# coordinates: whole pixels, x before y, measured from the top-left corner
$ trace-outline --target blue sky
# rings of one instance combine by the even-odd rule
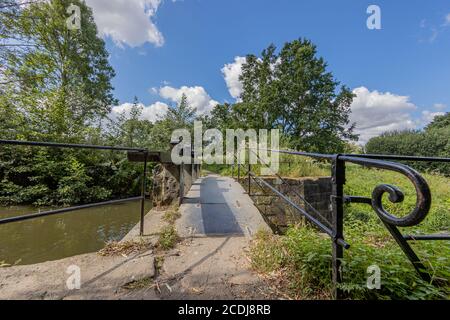
[[[87,0],[88,5],[92,5],[101,36],[105,38],[117,76],[114,80],[115,94],[123,106],[115,112],[124,111],[136,94],[151,114],[154,106],[172,105],[184,91],[194,105],[206,113],[216,102],[235,102],[229,89],[239,90],[236,79],[239,68],[232,64],[249,53],[258,54],[272,42],[279,48],[283,43],[305,36],[317,45],[319,55],[324,57],[336,78],[359,94],[354,104],[354,120],[372,136],[388,129],[421,127],[435,115],[450,110],[450,0],[421,1],[417,0],[400,1],[322,0],[309,1],[287,0],[275,1],[253,0]],[[373,3],[381,8],[381,30],[369,30],[366,25],[367,9]],[[228,64],[228,73],[224,74],[223,67]],[[117,12],[122,19],[113,18]]]

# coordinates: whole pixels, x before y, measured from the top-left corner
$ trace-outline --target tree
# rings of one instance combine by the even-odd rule
[[[236,117],[237,113],[235,110],[236,106],[226,103],[224,104],[219,104],[214,107],[211,111],[210,115],[203,116],[201,120],[207,128],[215,128],[221,130],[224,134],[226,129],[234,129],[239,127],[240,120]]]
[[[146,147],[151,148],[149,141],[153,125],[151,122],[145,119],[141,119],[143,111],[143,107],[136,96],[129,112],[125,111],[118,115],[117,120],[111,120],[107,125],[108,143],[115,145],[123,145],[133,147]]]
[[[2,106],[8,105],[27,114],[26,124],[32,136],[39,135],[41,139],[69,139],[82,136],[87,124],[94,123],[109,113],[111,105],[115,103],[112,92],[111,80],[115,73],[109,63],[104,41],[97,36],[97,30],[91,10],[82,0],[52,0],[48,2],[34,2],[27,5],[14,6],[0,13],[0,37],[4,43],[0,57],[2,63],[0,91],[8,98],[1,101]],[[71,4],[77,5],[81,10],[81,30],[68,30],[66,22],[68,15],[66,11]]]
[[[448,112],[443,115],[436,116],[431,123],[426,126],[425,130],[427,131],[435,129],[448,128],[450,127],[450,112]]]
[[[187,96],[183,93],[179,103],[174,107],[169,109],[166,118],[167,121],[170,122],[173,129],[187,128],[191,127],[196,116],[196,109],[190,106],[187,100]]]
[[[275,46],[271,45],[262,52],[261,58],[251,55],[247,55],[246,62],[242,67],[242,73],[240,77],[243,87],[241,101],[233,106],[232,111],[239,127],[244,128],[263,129],[273,129],[278,128],[287,139],[290,148],[319,152],[341,152],[345,146],[345,140],[356,140],[357,136],[353,134],[354,125],[349,125],[350,105],[354,96],[348,88],[342,85],[338,91],[339,82],[334,79],[332,74],[326,70],[328,66],[322,58],[318,58],[316,48],[310,41],[299,39],[285,44],[277,55]],[[219,110],[224,106],[214,109]]]
[[[196,109],[191,107],[188,102],[185,94],[183,94],[178,104],[170,108],[164,118],[155,122],[152,128],[149,138],[149,143],[153,149],[164,150],[169,150],[171,136],[174,130],[179,129],[187,129],[193,132],[193,125],[196,118]]]
[[[98,36],[91,9],[81,0],[20,1],[16,0],[3,0],[0,11],[0,131],[2,138],[26,140],[81,142],[101,142],[101,128],[98,124],[99,120],[107,114],[114,103],[111,80],[115,72],[109,64],[104,42]],[[140,174],[135,169],[123,170],[123,154],[120,160],[116,154],[82,150],[18,147],[3,146],[0,150],[0,202],[15,203],[30,203],[40,205],[65,205],[97,201],[112,197],[125,196],[140,189],[129,184]],[[72,3],[81,9],[81,30],[68,30],[66,22],[69,15],[66,10]]]
[[[414,156],[441,157],[447,157],[450,153],[450,125],[433,128],[433,123],[425,130],[407,130],[386,132],[377,137],[370,138],[365,147],[367,153],[372,154],[388,154]],[[408,162],[405,163],[419,170],[433,172],[438,172],[445,175],[450,175],[450,164],[443,162]],[[442,123],[442,118],[438,118],[436,123]]]
[[[139,105],[138,99],[139,98],[135,97],[130,112],[128,119],[125,119],[121,129],[122,129],[123,144],[131,147],[136,146],[136,142],[141,142],[142,136],[142,132],[140,132],[142,128],[143,123],[140,119],[142,112],[142,106]]]

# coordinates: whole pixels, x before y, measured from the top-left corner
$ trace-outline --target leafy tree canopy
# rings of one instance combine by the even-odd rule
[[[85,129],[87,124],[96,122],[110,111],[110,106],[115,103],[112,92],[111,80],[114,76],[114,71],[108,61],[108,53],[105,48],[104,41],[97,36],[97,28],[90,8],[82,0],[52,0],[47,2],[33,2],[27,5],[7,7],[0,12],[0,40],[3,44],[0,49],[1,78],[0,91],[2,93],[1,108],[18,110],[27,116],[22,118],[30,132],[22,132],[23,136],[54,140],[69,139],[80,135]],[[71,30],[66,26],[69,15],[66,11],[71,4],[77,5],[81,10],[81,30]],[[18,123],[9,123],[17,130],[22,130]]]
[[[327,65],[323,58],[317,57],[317,48],[310,40],[299,39],[285,44],[277,54],[275,46],[271,45],[264,50],[260,57],[253,55],[247,55],[240,79],[243,85],[243,90],[240,101],[233,105],[219,105],[212,111],[211,120],[211,125],[216,124],[223,126],[244,128],[263,129],[280,129],[288,142],[288,147],[301,150],[321,152],[337,152],[342,151],[345,145],[345,140],[356,140],[357,136],[353,133],[354,125],[349,124],[350,105],[354,96],[350,90],[344,86],[339,87],[339,83],[327,69]]]
[[[436,117],[424,130],[407,130],[386,132],[377,137],[371,138],[368,142],[365,147],[367,153],[417,156],[440,157],[449,157],[450,153],[450,125],[448,118],[449,112],[445,115]],[[434,172],[446,175],[450,175],[450,164],[442,162],[409,162],[408,164],[419,170]]]
[[[446,128],[450,127],[450,112],[448,112],[443,115],[437,116],[436,116],[431,123],[426,126],[425,130],[429,131],[430,130],[437,129]]]

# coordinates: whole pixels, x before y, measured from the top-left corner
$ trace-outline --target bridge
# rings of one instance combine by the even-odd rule
[[[0,141],[3,145],[22,145],[36,147],[97,149],[127,152],[129,161],[143,162],[142,196],[35,213],[16,217],[0,219],[0,225],[29,220],[51,215],[70,213],[84,208],[128,201],[141,200],[140,221],[123,240],[145,239],[153,243],[166,218],[164,212],[156,208],[146,215],[144,211],[144,202],[147,197],[147,161],[158,161],[163,175],[154,203],[161,205],[179,202],[180,217],[174,221],[178,235],[182,241],[177,248],[161,254],[154,251],[155,246],[120,256],[104,257],[94,253],[35,265],[0,268],[1,289],[0,298],[40,298],[77,299],[96,298],[114,299],[131,298],[148,299],[229,298],[266,298],[270,296],[261,280],[251,270],[243,252],[247,249],[251,238],[259,230],[272,231],[252,199],[252,188],[258,188],[281,200],[330,238],[333,261],[333,280],[336,285],[342,281],[341,263],[343,258],[343,250],[351,247],[343,237],[344,203],[362,203],[371,206],[421,277],[428,282],[431,276],[408,242],[431,240],[449,240],[449,235],[427,235],[413,236],[401,234],[398,227],[417,225],[426,218],[431,204],[431,192],[425,179],[416,171],[398,161],[406,160],[450,162],[450,158],[408,157],[377,155],[330,155],[278,150],[270,151],[330,161],[332,165],[330,184],[330,208],[324,209],[330,216],[325,216],[309,202],[305,195],[294,190],[294,197],[255,173],[250,165],[245,168],[237,161],[238,179],[208,173],[200,177],[200,165],[190,164],[174,165],[166,154],[137,148],[79,145],[40,142]],[[393,185],[382,185],[375,187],[371,198],[344,194],[345,174],[346,163],[399,172],[407,177],[415,187],[417,198],[416,207],[406,216],[396,217],[385,210],[381,201],[384,193],[388,193],[392,202],[402,202],[403,193]],[[82,289],[74,290],[67,287],[67,268],[74,265],[82,270],[83,284]],[[123,290],[124,286],[146,283],[151,278],[153,290],[135,290],[131,293]],[[274,172],[274,176],[278,182],[292,188],[286,179]],[[159,262],[163,258],[164,277],[162,277]],[[336,287],[334,293],[335,298],[340,298],[340,290]]]
[[[246,236],[250,237],[259,230],[264,230],[269,231],[270,229],[255,206],[248,194],[237,181],[229,177],[223,177],[216,175],[210,174],[196,181],[189,192],[184,199],[180,208],[181,218],[177,220],[177,230],[182,237],[197,236]]]

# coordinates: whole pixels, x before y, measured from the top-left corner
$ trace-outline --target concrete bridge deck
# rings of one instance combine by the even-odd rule
[[[209,237],[218,236],[251,236],[260,229],[270,230],[253,202],[242,186],[232,178],[210,174],[210,175],[199,179],[192,185],[191,189],[184,199],[180,209],[181,216],[176,225],[178,232],[181,237],[195,236],[205,236]]]

